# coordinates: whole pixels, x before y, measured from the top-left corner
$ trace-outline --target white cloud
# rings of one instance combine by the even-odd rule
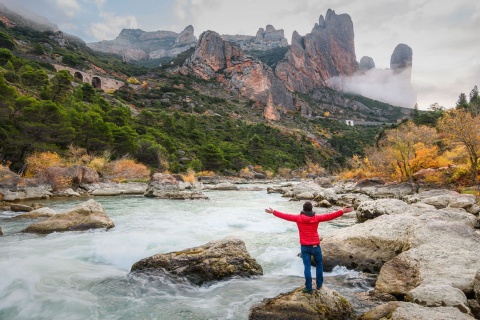
[[[111,39],[116,37],[122,29],[133,29],[138,28],[138,23],[135,16],[119,16],[115,14],[111,13],[106,13],[102,12],[99,17],[103,18],[101,22],[92,23],[90,28],[88,34],[99,40]]]
[[[73,16],[80,11],[81,7],[78,3],[77,0],[55,0],[57,7],[61,9],[65,14],[66,16],[71,17]]]

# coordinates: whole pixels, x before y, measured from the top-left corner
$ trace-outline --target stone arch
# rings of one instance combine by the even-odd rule
[[[97,89],[101,89],[102,85],[101,79],[98,77],[93,77],[92,79],[92,83],[91,83],[93,87]]]
[[[73,76],[75,77],[73,78],[76,78],[83,82],[84,80],[83,74],[81,72],[77,71],[75,71]]]

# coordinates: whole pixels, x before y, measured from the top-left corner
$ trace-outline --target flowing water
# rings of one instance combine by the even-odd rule
[[[270,298],[304,285],[302,260],[297,257],[299,250],[297,227],[293,224],[263,212],[269,206],[284,212],[299,213],[302,204],[264,191],[205,191],[211,200],[182,201],[147,198],[142,196],[96,197],[115,224],[114,229],[56,233],[45,235],[24,234],[19,232],[34,221],[10,221],[13,212],[0,212],[0,222],[4,235],[0,237],[0,319],[66,319],[71,320],[84,319],[248,319],[249,309],[264,298]],[[264,276],[247,279],[233,279],[199,287],[168,277],[135,275],[128,272],[137,260],[159,253],[178,251],[227,236],[237,237],[245,241],[248,252],[263,266]],[[340,267],[329,273],[325,273],[325,285],[340,292],[356,305],[355,292],[369,290],[372,281],[362,274]],[[319,228],[320,234],[328,234],[355,221],[351,218],[342,217],[333,221],[321,223]],[[75,199],[42,201],[59,213],[87,199]]]

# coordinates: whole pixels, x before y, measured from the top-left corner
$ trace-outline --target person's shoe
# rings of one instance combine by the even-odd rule
[[[305,287],[305,288],[302,289],[302,293],[306,293],[311,294],[313,290],[310,290]]]
[[[323,286],[318,286],[317,285],[316,290],[321,290]]]

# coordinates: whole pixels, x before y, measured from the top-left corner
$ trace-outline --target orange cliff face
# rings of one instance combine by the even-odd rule
[[[352,76],[358,71],[358,65],[355,54],[353,24],[349,15],[345,14],[337,15],[334,11],[329,9],[324,19],[322,15],[310,33],[303,37],[296,32],[293,33],[291,46],[283,58],[273,70],[256,58],[245,56],[240,47],[232,42],[226,41],[218,34],[212,31],[206,31],[200,37],[194,53],[185,63],[180,72],[193,75],[206,80],[215,80],[220,82],[229,90],[249,99],[255,100],[257,104],[264,106],[264,118],[272,120],[280,120],[283,114],[296,109],[292,91],[307,94],[316,88],[326,87],[328,79],[338,76]]]
[[[231,91],[236,92],[245,98],[254,100],[264,107],[264,118],[271,120],[280,120],[282,114],[295,109],[292,96],[285,86],[274,74],[271,68],[265,65],[258,59],[244,55],[240,47],[230,42],[223,40],[217,32],[209,31],[205,31],[200,37],[198,44],[194,53],[185,63],[181,70],[182,74],[192,74],[206,80],[215,80],[220,82]]]

